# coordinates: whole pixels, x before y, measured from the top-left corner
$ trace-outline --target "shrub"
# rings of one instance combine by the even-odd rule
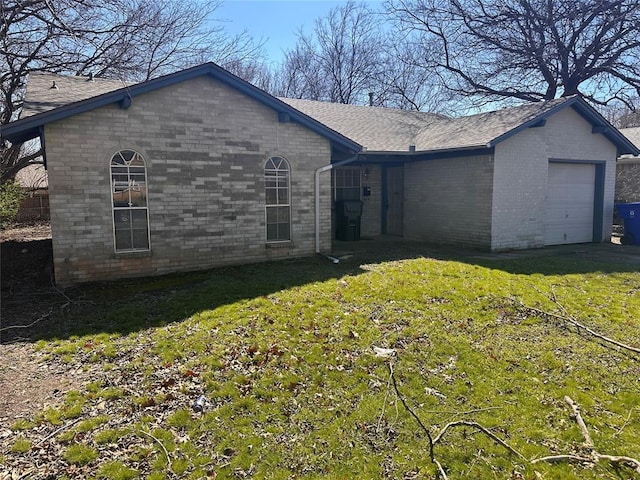
[[[11,180],[0,185],[0,226],[4,227],[14,221],[16,217],[22,200],[24,196],[24,193],[20,185],[15,180]]]

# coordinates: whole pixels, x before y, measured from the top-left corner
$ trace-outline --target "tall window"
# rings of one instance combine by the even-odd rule
[[[289,241],[291,237],[290,202],[290,170],[288,162],[284,158],[278,157],[272,157],[265,163],[265,180],[266,210],[267,242]]]
[[[145,161],[141,155],[131,150],[121,150],[111,158],[111,176],[114,228],[115,246],[116,252],[149,250],[149,230],[147,196],[147,182]]]

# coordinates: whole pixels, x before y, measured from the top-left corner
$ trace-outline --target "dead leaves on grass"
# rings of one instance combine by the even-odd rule
[[[378,427],[383,423],[390,385],[392,385],[396,396],[406,410],[414,419],[428,440],[427,450],[429,458],[435,467],[437,477],[443,480],[448,480],[446,470],[436,456],[435,449],[436,445],[443,443],[444,436],[450,430],[456,428],[470,428],[484,435],[526,464],[534,464],[544,462],[574,462],[589,466],[602,461],[608,462],[616,467],[627,467],[640,475],[640,460],[628,456],[603,454],[598,451],[582,416],[579,405],[567,395],[563,400],[572,408],[572,417],[576,422],[584,438],[582,449],[586,453],[570,454],[559,454],[536,458],[529,460],[518,451],[488,428],[475,421],[463,420],[456,420],[448,423],[433,436],[430,429],[437,429],[436,425],[427,426],[416,412],[407,402],[404,396],[399,389],[395,374],[394,366],[397,359],[397,351],[393,349],[382,348],[373,346],[375,357],[384,359],[389,371],[389,380],[382,412],[378,423]],[[514,470],[515,478],[524,478],[518,471]],[[425,391],[428,396],[433,389],[425,386]],[[535,471],[536,478],[542,478],[539,472]],[[376,433],[380,434],[380,429],[376,428]]]

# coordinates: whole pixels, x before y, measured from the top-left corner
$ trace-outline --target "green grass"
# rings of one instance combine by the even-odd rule
[[[14,443],[11,448],[12,453],[22,454],[26,453],[31,449],[32,445],[32,441],[22,437],[18,437]]]
[[[99,379],[67,398],[63,407],[46,410],[37,420],[57,426],[102,404],[106,410],[75,425],[77,444],[60,447],[67,462],[94,468],[89,474],[98,478],[163,478],[166,471],[182,478],[294,478],[433,478],[435,473],[424,432],[396,396],[390,384],[389,361],[375,356],[372,346],[396,349],[393,371],[404,400],[433,434],[453,420],[480,422],[528,459],[549,455],[578,453],[583,439],[563,399],[566,394],[578,402],[599,452],[640,458],[640,358],[598,342],[584,333],[519,308],[520,303],[551,312],[570,314],[601,333],[639,348],[640,344],[640,274],[627,266],[584,262],[571,257],[542,257],[486,262],[422,258],[366,264],[360,268],[328,265],[315,260],[259,265],[199,273],[192,284],[183,275],[137,283],[146,294],[123,299],[124,289],[102,292],[111,305],[92,309],[90,322],[79,322],[74,336],[38,344],[38,348],[75,364],[104,363]],[[596,467],[565,463],[529,464],[470,428],[451,429],[434,451],[450,478],[510,478],[515,469],[528,478],[569,479],[634,478],[631,469],[618,470],[604,462]],[[208,400],[202,412],[193,411],[192,404],[202,394]],[[28,438],[30,424],[22,422],[12,427]],[[120,444],[128,446],[114,462],[113,452]]]
[[[68,463],[80,465],[84,465],[89,463],[93,461],[98,457],[98,453],[92,448],[83,444],[75,444],[68,447],[64,452],[63,457]]]
[[[128,467],[121,462],[117,461],[111,461],[101,466],[98,472],[98,478],[102,479],[115,480],[130,480],[138,477],[138,472],[133,469]]]

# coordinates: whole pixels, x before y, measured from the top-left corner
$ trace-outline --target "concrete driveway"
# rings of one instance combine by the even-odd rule
[[[350,242],[334,241],[332,256],[344,261],[373,262],[384,260],[396,260],[421,257],[444,258],[460,258],[472,261],[501,260],[555,256],[572,256],[576,258],[591,261],[617,264],[640,267],[640,245],[623,245],[614,242],[600,243],[591,243],[555,246],[523,250],[516,250],[504,252],[485,252],[477,250],[458,248],[445,245],[437,245],[403,239],[398,237],[386,236],[382,236]]]

